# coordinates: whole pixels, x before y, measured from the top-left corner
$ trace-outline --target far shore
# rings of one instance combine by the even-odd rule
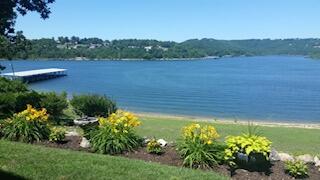
[[[119,58],[109,59],[90,59],[85,57],[69,58],[40,58],[28,59],[30,58],[24,59],[13,59],[15,60],[19,60],[38,61],[49,61],[53,60],[62,61],[176,61],[195,60],[211,60],[224,58],[229,57],[242,57],[240,56],[225,56],[221,57],[215,56],[207,56],[207,57],[183,58],[154,58],[150,59],[136,58],[123,58],[117,59]],[[4,61],[9,59],[1,59],[0,57],[0,60],[2,60]]]
[[[255,57],[274,56],[293,56],[293,57],[297,56],[304,57],[310,59],[320,59],[311,56],[301,55],[280,54],[279,55],[275,54],[273,54],[275,55],[269,54],[271,55],[239,55],[235,56],[231,55],[219,56],[210,56],[200,57],[190,58],[192,57],[186,58],[154,58],[150,59],[136,58],[123,58],[103,59],[105,58],[99,59],[90,59],[85,57],[65,58],[37,58],[29,59],[31,58],[23,59],[11,59],[14,60],[21,61],[25,60],[30,61],[194,61],[213,60],[217,60],[227,58],[247,57]],[[10,59],[6,59],[0,58],[0,61],[7,61]]]
[[[255,125],[261,126],[274,127],[287,127],[296,128],[315,129],[320,129],[320,123],[312,123],[304,122],[306,123],[286,122],[276,122],[271,120],[269,121],[264,120],[260,120],[232,119],[225,118],[205,117],[194,116],[182,115],[177,115],[165,114],[157,113],[139,112],[135,112],[133,111],[138,117],[143,118],[154,118],[166,120],[184,120],[195,121],[202,122],[200,121],[206,122],[210,122],[222,124],[230,124],[243,125],[247,125],[249,122]]]

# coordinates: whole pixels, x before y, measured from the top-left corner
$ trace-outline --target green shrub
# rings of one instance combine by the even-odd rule
[[[219,136],[214,127],[209,125],[202,127],[198,124],[192,124],[183,128],[183,138],[178,144],[178,150],[181,155],[184,159],[183,164],[190,167],[195,168],[211,167],[223,161],[224,153],[225,146],[221,143],[217,142],[216,140]]]
[[[40,103],[41,107],[45,108],[50,115],[49,120],[54,123],[59,124],[63,115],[63,111],[68,107],[67,96],[67,95],[65,92],[60,94],[58,94],[54,92],[49,92],[47,93],[42,93],[42,98]]]
[[[62,142],[65,138],[66,130],[64,128],[58,127],[54,127],[50,129],[49,141],[54,142]]]
[[[0,119],[5,119],[10,117],[16,112],[20,112],[18,111],[16,111],[16,97],[18,93],[24,93],[28,92],[28,90],[27,85],[22,83],[21,81],[13,80],[9,80],[5,78],[0,77]],[[25,104],[23,109],[19,110],[21,111],[21,110],[25,109],[26,105],[27,104]]]
[[[0,78],[0,93],[12,93],[23,92],[27,92],[28,90],[27,85],[20,81],[16,80],[9,80],[5,78],[1,77]]]
[[[300,161],[286,161],[285,164],[285,169],[286,173],[287,173],[292,176],[296,178],[303,178],[308,176],[308,168],[306,164],[304,162]]]
[[[50,131],[47,124],[48,116],[45,109],[39,110],[39,111],[35,109],[30,105],[28,105],[26,110],[14,115],[12,118],[7,120],[2,124],[1,133],[3,137],[4,138],[9,140],[25,142],[41,141],[42,140],[48,139],[48,138]]]
[[[0,120],[3,119],[5,119],[11,117],[15,112],[15,95],[12,93],[0,93]]]
[[[40,108],[41,106],[40,101],[41,103],[42,95],[35,91],[29,91],[27,92],[21,92],[16,94],[15,111],[16,112],[20,112],[27,108],[27,104],[29,104],[36,108]]]
[[[160,143],[159,142],[158,143],[156,139],[151,139],[147,144],[147,152],[153,154],[157,154],[159,155],[163,153],[164,151]]]
[[[92,145],[93,150],[97,152],[105,154],[105,153],[110,154],[117,154],[121,153],[125,151],[131,151],[136,148],[140,146],[142,142],[142,138],[137,135],[133,127],[139,126],[140,122],[133,114],[126,112],[120,111],[116,111],[118,112],[112,114],[107,118],[99,118],[99,128],[92,133],[91,134],[90,141]]]
[[[106,96],[92,95],[79,95],[77,96],[73,96],[72,100],[70,102],[73,107],[74,107],[75,111],[78,115],[82,116],[84,115],[93,117],[95,116],[102,117],[106,117],[110,114],[116,112],[117,108],[115,103],[107,98]]]

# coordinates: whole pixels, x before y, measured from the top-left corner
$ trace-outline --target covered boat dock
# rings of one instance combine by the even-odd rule
[[[10,73],[6,73],[0,74],[0,76],[5,77],[9,79],[16,79],[21,80],[24,82],[31,82],[38,81],[55,78],[68,75],[67,74],[67,69],[51,68],[47,69],[43,69],[33,70],[14,72]]]

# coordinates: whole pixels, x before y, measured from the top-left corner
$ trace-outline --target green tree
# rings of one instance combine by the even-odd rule
[[[63,115],[63,110],[65,110],[68,106],[67,97],[67,93],[64,92],[60,94],[58,94],[54,92],[49,92],[45,93],[41,93],[42,97],[40,104],[40,106],[46,109],[48,114],[50,115],[49,118],[52,121],[58,124],[59,124]]]
[[[10,37],[10,38],[3,36],[0,35],[0,58],[10,59],[14,58],[25,59],[28,57],[28,51],[31,47],[30,41],[25,38],[27,37],[24,36],[22,31],[18,31],[15,36]]]
[[[12,50],[11,45],[12,47],[11,43],[7,37],[3,36],[0,35],[0,58],[6,58],[6,59],[12,56],[10,55],[13,53]]]
[[[41,18],[45,19],[49,17],[50,11],[50,7],[49,9],[48,4],[50,4],[54,2],[54,0],[1,0],[0,3],[0,35],[3,35],[8,36],[13,33],[14,33],[14,27],[15,23],[18,13],[22,15],[26,15],[28,11],[38,12],[40,14]]]

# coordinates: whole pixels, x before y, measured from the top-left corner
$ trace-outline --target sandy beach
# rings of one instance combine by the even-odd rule
[[[236,119],[219,118],[211,117],[203,117],[195,116],[179,115],[165,114],[159,113],[139,112],[133,112],[136,114],[141,118],[154,118],[166,120],[182,120],[197,121],[212,122],[222,124],[230,124],[247,125],[248,123],[249,122],[255,125],[261,126],[276,127],[292,127],[296,128],[315,129],[320,129],[320,123],[297,123],[277,122],[270,120],[271,121],[261,120],[256,120]]]

